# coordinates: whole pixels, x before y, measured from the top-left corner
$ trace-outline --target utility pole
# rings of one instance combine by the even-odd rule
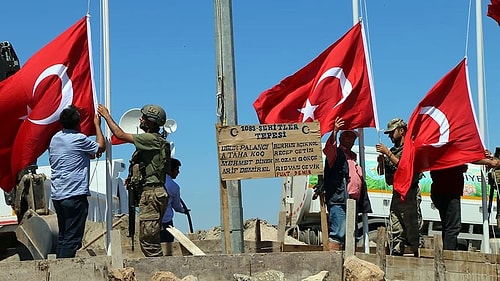
[[[234,58],[233,33],[232,24],[232,0],[214,0],[215,28],[216,69],[217,89],[217,110],[218,124],[224,126],[237,125],[236,94]],[[222,236],[222,242],[223,252],[230,253],[244,253],[243,234],[243,222],[241,196],[241,184],[239,180],[221,181],[221,220],[223,229]],[[230,236],[230,245],[227,243]]]

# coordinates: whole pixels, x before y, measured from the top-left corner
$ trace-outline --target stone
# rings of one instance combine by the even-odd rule
[[[111,281],[137,281],[135,274],[134,268],[132,267],[125,267],[127,268],[110,269],[108,272],[108,280]]]
[[[167,271],[157,271],[159,272],[155,272],[151,278],[151,281],[181,281],[181,279],[171,272]]]
[[[329,275],[329,271],[322,271],[317,274],[313,275],[301,280],[302,281],[326,281]]]
[[[374,264],[360,259],[355,256],[349,256],[344,260],[345,280],[348,281],[380,281],[384,280],[384,273],[379,267]]]

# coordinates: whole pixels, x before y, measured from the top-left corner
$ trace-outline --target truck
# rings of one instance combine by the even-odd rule
[[[314,187],[318,181],[318,175],[286,177],[283,181],[282,198],[282,207],[286,212],[286,228],[288,234],[296,236],[299,240],[308,244],[321,245],[321,235],[320,204],[319,199],[313,200]],[[462,229],[459,235],[459,249],[466,250],[473,248],[480,249],[483,235],[482,173],[480,165],[468,164],[468,168],[464,176],[464,191],[461,201],[461,207]],[[375,147],[367,146],[365,150],[365,179],[367,184],[368,194],[373,212],[368,214],[368,223],[366,232],[371,242],[377,241],[377,228],[382,226],[387,228],[389,221],[390,206],[392,195],[392,186],[386,185],[384,176],[377,173],[377,154]],[[423,172],[424,176],[419,183],[422,196],[421,209],[424,222],[424,235],[432,236],[436,233],[440,233],[440,219],[438,211],[433,204],[430,198],[430,187],[432,182],[428,172]],[[488,201],[490,237],[498,237],[497,226],[497,203],[494,199]],[[362,237],[363,223],[359,221],[357,237]],[[496,185],[491,177],[492,173],[490,171],[490,180],[486,179],[490,185],[486,187],[494,186],[496,191]],[[352,150],[358,154],[358,146],[354,146]]]
[[[32,165],[23,170],[20,174],[21,179],[12,191],[4,194],[5,200],[0,200],[0,258],[9,256],[13,252],[18,254],[21,260],[46,259],[49,254],[54,254],[56,249],[58,232],[57,221],[54,208],[50,196],[50,180],[51,170],[50,166],[42,166]],[[88,221],[103,222],[106,217],[106,181],[107,177],[106,170],[106,162],[102,160],[91,161],[90,170],[90,189]],[[121,159],[114,159],[112,163],[111,180],[112,214],[128,213],[128,194],[124,184],[124,180],[121,176],[121,172],[125,170],[125,162]]]

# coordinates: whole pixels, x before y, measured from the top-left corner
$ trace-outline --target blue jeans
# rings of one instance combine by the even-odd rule
[[[82,242],[88,211],[88,201],[86,195],[75,196],[61,200],[53,200],[53,204],[56,211],[59,231],[58,236],[58,243],[56,255],[57,258],[71,258],[76,256],[76,251],[82,246]]]
[[[340,243],[338,244],[344,245],[345,241],[346,227],[346,204],[329,204],[327,201],[327,205],[329,214],[328,231],[329,229],[329,238],[335,242]]]

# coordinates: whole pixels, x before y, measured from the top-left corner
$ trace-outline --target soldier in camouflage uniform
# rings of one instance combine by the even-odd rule
[[[389,233],[390,237],[389,241],[390,253],[393,255],[404,255],[405,243],[409,244],[414,255],[418,257],[418,249],[423,243],[423,237],[422,233],[423,223],[420,206],[421,200],[420,188],[418,183],[421,177],[421,173],[414,174],[414,176],[406,198],[404,202],[401,201],[401,195],[397,192],[393,190],[393,194],[390,209],[390,226]],[[385,174],[385,180],[388,185],[393,185],[394,174],[397,168],[403,150],[404,140],[407,130],[407,125],[401,118],[395,118],[388,123],[387,130],[383,133],[388,135],[394,145],[390,150],[383,144],[377,144],[376,149],[380,154],[378,158],[378,170],[379,174]]]
[[[161,219],[166,209],[168,201],[168,195],[164,187],[166,172],[162,167],[165,160],[161,161],[161,148],[164,147],[166,140],[160,133],[160,128],[165,124],[166,118],[166,113],[160,106],[154,105],[146,105],[141,109],[140,128],[146,133],[134,134],[125,133],[116,123],[111,117],[107,108],[99,104],[98,109],[99,114],[104,118],[114,136],[120,140],[129,143],[133,143],[136,148],[130,164],[139,164],[141,171],[142,178],[138,190],[140,195],[139,208],[139,216],[140,230],[139,237],[141,249],[146,257],[156,257],[163,256],[160,240]]]

